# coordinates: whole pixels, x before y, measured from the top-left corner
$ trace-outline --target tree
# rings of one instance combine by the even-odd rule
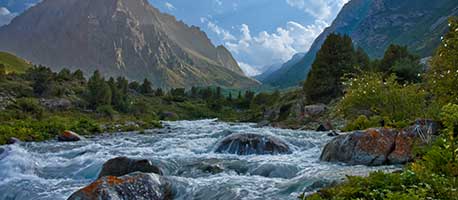
[[[71,73],[70,70],[69,70],[65,68],[61,70],[57,75],[57,80],[60,81],[69,81],[73,79],[71,78],[73,78]]]
[[[162,89],[160,88],[158,88],[155,92],[155,96],[160,97],[164,95],[164,93]]]
[[[35,66],[27,71],[26,73],[27,79],[32,81],[32,85],[34,94],[38,96],[44,96],[51,89],[55,74],[48,68],[40,65],[41,66]]]
[[[437,50],[435,54],[431,60],[431,68],[428,74],[428,84],[436,98],[438,99],[440,103],[445,104],[449,103],[458,104],[458,17],[452,17],[449,21],[449,32],[444,36],[441,44]]]
[[[216,97],[216,99],[220,99],[222,96],[221,86],[220,88],[219,85],[216,89],[215,99]]]
[[[403,46],[392,44],[386,49],[384,56],[380,61],[377,66],[377,71],[384,73],[386,77],[394,73],[398,77],[398,81],[403,83],[412,82],[417,82],[421,79],[417,75],[423,72],[423,66],[420,62],[420,57],[417,56],[409,52],[407,46]]]
[[[72,79],[77,80],[83,83],[86,81],[86,80],[83,73],[79,68],[77,71],[76,69],[75,73],[74,71],[72,75]]]
[[[143,95],[152,94],[153,92],[152,85],[150,81],[149,80],[145,78],[140,88],[140,93],[145,94]]]
[[[335,98],[343,95],[342,78],[344,74],[351,72],[356,64],[355,53],[351,38],[346,35],[342,36],[342,35],[333,33],[328,36],[321,48],[316,54],[316,58],[306,80],[303,88],[308,101],[311,103],[328,103]]]
[[[366,52],[360,47],[358,47],[355,53],[355,59],[358,68],[365,70],[369,69],[370,67],[370,59]]]
[[[111,100],[112,96],[111,92],[110,87],[106,82],[104,78],[100,75],[100,73],[97,69],[90,78],[88,82],[88,88],[86,97],[90,107],[94,109],[95,109],[100,106],[107,105],[111,105]]]
[[[230,91],[227,98],[227,101],[231,102],[232,100],[232,94]]]

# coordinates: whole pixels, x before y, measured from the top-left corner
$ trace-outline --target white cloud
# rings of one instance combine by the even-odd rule
[[[0,7],[0,26],[7,24],[17,15],[15,14],[10,12],[7,8],[3,7]]]
[[[238,41],[234,42],[229,41],[225,43],[228,48],[237,58],[242,63],[247,63],[252,66],[266,66],[275,63],[284,62],[290,59],[294,54],[307,51],[310,47],[314,40],[322,31],[327,25],[327,24],[322,21],[316,21],[315,24],[304,26],[296,22],[290,21],[283,27],[279,27],[275,32],[270,33],[263,31],[254,36],[251,33],[248,25],[244,24],[243,23],[240,29],[241,35]]]
[[[167,9],[172,10],[176,10],[175,6],[169,2],[165,2],[165,4],[164,4]]]
[[[257,67],[254,67],[246,63],[240,62],[238,62],[238,63],[240,67],[244,73],[246,75],[251,77],[261,74],[262,72],[257,69],[255,68]]]
[[[236,39],[229,31],[228,31],[220,27],[216,24],[209,20],[209,19],[202,17],[200,20],[202,21],[200,22],[206,24],[208,29],[216,34],[220,37],[225,41],[237,40]]]
[[[323,20],[327,22],[328,22],[334,18],[333,14],[336,13],[337,9],[339,10],[343,5],[349,1],[350,0],[286,0],[287,4],[291,6],[305,11],[305,12],[319,20]]]

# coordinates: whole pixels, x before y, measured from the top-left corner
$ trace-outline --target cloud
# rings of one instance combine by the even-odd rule
[[[254,67],[246,63],[242,62],[238,62],[238,63],[240,67],[244,73],[246,75],[251,77],[261,74],[262,72],[257,69],[255,68],[257,67]]]
[[[200,20],[202,21],[200,22],[206,24],[208,29],[216,34],[220,37],[221,37],[223,41],[227,41],[236,40],[236,38],[228,31],[220,27],[216,24],[209,20],[209,19],[202,17]]]
[[[296,53],[306,52],[310,47],[314,40],[322,31],[327,25],[325,22],[317,20],[314,24],[305,26],[293,21],[288,21],[284,27],[278,27],[276,31],[272,33],[270,33],[263,31],[253,36],[248,25],[242,23],[240,30],[241,35],[238,40],[234,42],[228,40],[225,44],[241,63],[247,63],[252,66],[262,66],[267,66],[275,63],[279,63],[287,61]]]
[[[167,9],[172,10],[176,10],[175,6],[169,2],[165,2],[165,4],[164,4]]]
[[[310,15],[319,20],[322,20],[328,22],[334,18],[333,14],[338,10],[346,3],[350,0],[286,0],[287,4],[293,7],[303,10]]]
[[[7,24],[17,15],[15,14],[10,12],[7,8],[3,7],[0,7],[0,26]]]

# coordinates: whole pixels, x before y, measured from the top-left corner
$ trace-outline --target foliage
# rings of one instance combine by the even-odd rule
[[[445,127],[440,138],[437,139],[435,144],[429,146],[422,157],[399,173],[390,173],[376,172],[371,174],[367,177],[348,177],[348,181],[335,187],[324,189],[308,197],[300,197],[304,199],[311,199],[315,200],[322,199],[407,199],[458,199],[458,184],[457,180],[458,172],[458,161],[457,156],[458,148],[456,137],[458,133],[458,105],[452,104],[445,105],[441,114],[441,119]]]
[[[435,96],[439,102],[443,105],[449,103],[458,103],[458,92],[457,88],[458,84],[458,17],[454,17],[450,19],[449,26],[450,30],[444,37],[441,44],[438,49],[431,61],[431,68],[428,74],[428,85]]]
[[[351,120],[361,115],[364,115],[368,117],[379,116],[387,120],[387,123],[394,123],[409,120],[414,120],[419,117],[425,117],[427,108],[426,101],[426,91],[418,85],[410,84],[401,85],[396,81],[397,77],[394,75],[389,76],[388,78],[384,79],[381,73],[364,72],[356,78],[351,78],[344,84],[348,87],[345,95],[337,106],[339,113],[343,114],[345,118]]]
[[[105,81],[105,80],[101,75],[99,71],[95,71],[90,79],[89,79],[87,87],[87,92],[86,97],[89,104],[89,107],[95,109],[100,106],[106,105],[110,105],[112,96],[111,91],[109,86]]]
[[[330,34],[325,41],[318,53],[306,80],[304,86],[304,91],[307,98],[311,103],[328,103],[333,99],[342,95],[343,93],[341,82],[341,78],[344,74],[352,71],[356,64],[355,53],[351,39],[348,35],[343,36],[336,34]]]

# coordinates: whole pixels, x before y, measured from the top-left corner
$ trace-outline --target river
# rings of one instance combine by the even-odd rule
[[[163,122],[165,129],[147,131],[143,134],[127,133],[105,134],[74,143],[65,143],[54,141],[23,143],[0,147],[6,150],[0,155],[0,200],[7,200],[46,200],[55,200],[66,199],[74,192],[95,180],[104,162],[111,158],[123,156],[148,159],[161,168],[165,176],[172,180],[175,199],[193,200],[271,199],[296,199],[304,190],[312,192],[334,181],[341,181],[348,175],[365,175],[372,171],[382,170],[389,171],[400,169],[396,166],[369,167],[363,166],[351,166],[320,162],[319,157],[323,146],[332,138],[321,132],[288,130],[272,128],[256,128],[254,124],[242,123],[227,123],[214,120]],[[218,154],[213,152],[221,139],[233,133],[269,134],[284,140],[292,150],[292,154],[278,155],[256,155],[242,156],[227,154]],[[219,170],[205,170],[209,165]]]

